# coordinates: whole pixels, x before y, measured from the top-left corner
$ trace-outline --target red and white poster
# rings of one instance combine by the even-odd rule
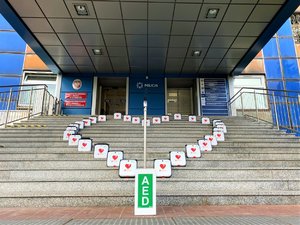
[[[65,97],[64,106],[67,107],[86,107],[87,101],[87,93],[85,92],[67,92],[66,94],[65,92]]]

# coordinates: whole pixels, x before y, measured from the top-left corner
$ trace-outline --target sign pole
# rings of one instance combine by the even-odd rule
[[[146,134],[147,135],[146,131],[147,127],[147,102],[145,99],[143,104],[144,108],[144,169],[146,169],[147,160],[146,153],[147,152],[146,147],[147,149],[146,142],[147,138]]]

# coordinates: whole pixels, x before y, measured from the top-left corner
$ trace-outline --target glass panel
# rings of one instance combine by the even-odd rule
[[[168,91],[168,97],[167,102],[168,110],[168,114],[171,114],[180,113],[184,115],[189,115],[192,113],[191,110],[191,89],[189,88],[177,88],[179,89],[173,88],[169,88]]]

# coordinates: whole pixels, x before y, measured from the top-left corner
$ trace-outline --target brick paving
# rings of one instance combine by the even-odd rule
[[[107,225],[114,224],[130,224],[147,224],[152,225],[160,224],[173,225],[182,224],[191,225],[195,224],[208,225],[237,225],[241,224],[254,225],[262,224],[269,225],[300,225],[300,205],[269,205],[247,206],[159,206],[158,205],[157,216],[151,217],[135,217],[133,214],[133,207],[88,207],[68,208],[64,207],[60,208],[0,208],[0,224],[3,225],[92,225],[103,224]]]

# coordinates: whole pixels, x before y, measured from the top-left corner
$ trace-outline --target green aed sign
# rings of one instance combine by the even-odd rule
[[[156,178],[155,171],[152,169],[138,169],[135,178],[135,215],[156,215]]]
[[[151,174],[138,174],[138,207],[141,208],[149,208],[153,207],[153,175]]]

